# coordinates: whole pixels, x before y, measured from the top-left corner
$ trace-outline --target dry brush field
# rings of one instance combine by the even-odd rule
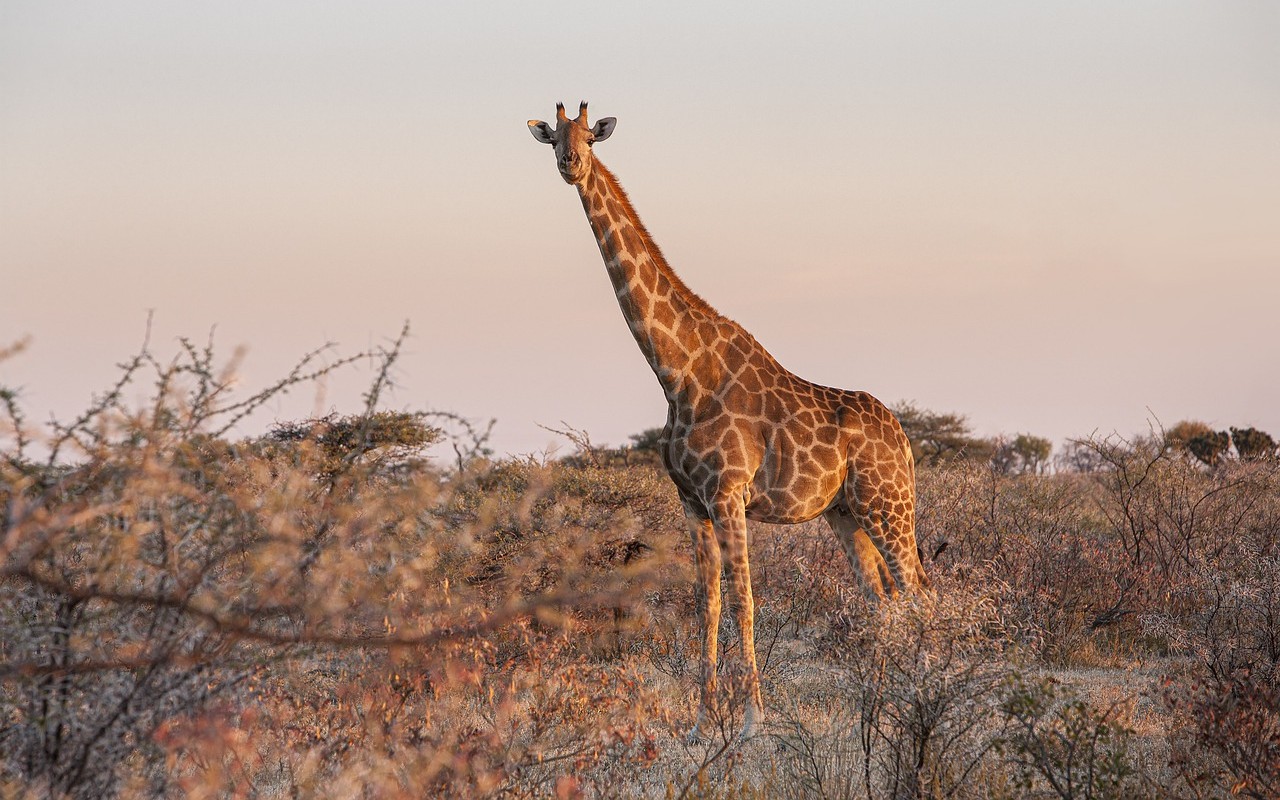
[[[291,374],[253,394],[231,394],[232,372],[206,347],[185,343],[172,362],[141,352],[81,417],[37,434],[13,390],[0,400],[0,797],[347,797],[1064,798],[1280,796],[1280,465],[1273,451],[1201,461],[1158,427],[1147,436],[1084,439],[1057,471],[1010,470],[985,459],[939,458],[920,469],[918,533],[937,595],[869,608],[825,526],[753,527],[751,551],[766,718],[765,733],[737,747],[733,615],[724,615],[721,735],[704,744],[685,744],[697,701],[691,552],[675,491],[647,450],[582,447],[571,458],[494,460],[485,453],[485,429],[458,417],[381,410],[399,345],[346,360],[312,353]],[[374,366],[364,409],[237,439],[234,425],[273,398],[360,358]],[[126,403],[137,386],[151,387],[147,404]]]

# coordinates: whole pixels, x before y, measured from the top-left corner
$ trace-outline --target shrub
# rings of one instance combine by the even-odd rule
[[[1014,676],[1001,707],[1011,724],[1009,733],[1002,739],[1002,749],[1014,763],[1019,784],[1028,796],[1051,796],[1069,800],[1140,797],[1144,793],[1137,780],[1138,771],[1129,751],[1130,730],[1116,719],[1116,706],[1100,711],[1092,708],[1052,678],[1029,683],[1022,675]]]
[[[1231,441],[1235,448],[1238,455],[1242,460],[1253,461],[1273,458],[1277,451],[1277,444],[1273,438],[1265,432],[1250,427],[1242,429],[1233,427],[1230,429]]]
[[[1079,475],[1008,476],[986,466],[956,464],[943,469],[922,471],[918,477],[919,509],[917,525],[919,539],[926,551],[945,541],[946,547],[932,568],[957,579],[991,587],[1005,617],[1025,632],[1033,632],[1042,656],[1056,664],[1091,659],[1092,622],[1100,598],[1108,596],[1118,567],[1091,501],[1092,485]]]
[[[1205,676],[1188,683],[1171,682],[1166,689],[1166,699],[1171,706],[1184,712],[1191,728],[1191,737],[1196,747],[1217,760],[1232,794],[1261,799],[1280,797],[1280,690],[1275,683],[1246,672],[1224,677]],[[1193,785],[1207,783],[1215,776],[1193,775],[1184,769],[1184,779]]]
[[[1203,463],[1211,467],[1216,466],[1227,453],[1231,445],[1230,435],[1224,431],[1210,431],[1190,438],[1186,443],[1187,449],[1192,455]]]
[[[834,619],[835,626],[822,643],[831,662],[842,665],[833,682],[838,694],[821,699],[823,714],[794,701],[776,739],[787,755],[781,764],[786,777],[802,789],[801,796],[925,798],[981,795],[986,790],[972,782],[988,767],[1002,722],[998,697],[1013,668],[1011,635],[990,597],[971,593],[954,583],[941,582],[938,598],[887,605],[874,611],[852,603]]]
[[[375,355],[377,371],[363,414],[281,427],[265,439],[230,442],[224,437],[233,422],[277,393],[348,362],[310,369],[308,356],[289,377],[243,401],[230,396],[230,371],[214,368],[212,349],[184,344],[182,357],[166,365],[145,351],[126,365],[121,381],[73,423],[55,428],[46,462],[35,463],[13,402],[3,469],[0,564],[0,786],[29,785],[55,796],[91,797],[256,791],[278,782],[335,796],[381,793],[488,792],[512,783],[547,790],[571,770],[602,780],[625,763],[647,764],[661,715],[628,662],[596,664],[592,652],[568,647],[639,595],[662,588],[653,563],[636,556],[634,512],[649,489],[639,474],[595,476],[534,470],[514,505],[476,496],[476,472],[447,476],[425,467],[418,452],[438,434],[418,417],[373,409],[399,347]],[[125,388],[149,368],[157,386],[143,411],[124,406]],[[486,566],[495,564],[501,575],[486,581]]]

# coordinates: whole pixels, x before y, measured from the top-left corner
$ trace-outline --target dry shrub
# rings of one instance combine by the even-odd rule
[[[1104,468],[1095,474],[1097,507],[1104,516],[1107,542],[1123,555],[1122,568],[1114,575],[1114,584],[1099,615],[1101,625],[1124,619],[1136,630],[1141,615],[1160,612],[1178,617],[1196,613],[1201,604],[1198,593],[1206,569],[1229,575],[1256,555],[1274,555],[1280,545],[1280,462],[1229,462],[1211,470],[1175,450],[1162,432],[1130,441],[1114,437],[1085,441]]]
[[[868,609],[826,524],[751,528],[757,645],[773,735],[741,750],[727,746],[741,702],[735,658],[721,659],[724,740],[699,749],[673,744],[692,717],[697,657],[689,544],[670,480],[649,462],[594,449],[562,461],[486,460],[485,429],[459,417],[386,411],[378,406],[400,346],[365,354],[375,373],[362,411],[279,427],[264,438],[233,440],[233,425],[274,397],[353,360],[309,354],[290,375],[240,400],[231,392],[233,370],[215,365],[212,349],[183,343],[177,359],[162,364],[144,350],[82,415],[42,436],[26,424],[16,392],[0,390],[0,796],[634,796],[1013,797],[1054,794],[1055,746],[1086,753],[1100,779],[1066,779],[1070,797],[1135,792],[1115,718],[1066,696],[1042,697],[1006,681],[1016,671],[1172,656],[1166,707],[1177,786],[1193,796],[1274,792],[1280,589],[1280,466],[1268,460],[1204,467],[1153,439],[1087,441],[1076,448],[1090,472],[1012,476],[964,462],[919,472],[919,535],[938,594]],[[424,448],[451,430],[457,434],[448,470],[426,458]],[[139,408],[123,401],[145,374],[155,388]],[[739,644],[732,613],[723,615],[721,639],[728,654]]]
[[[1096,661],[1093,626],[1099,597],[1107,597],[1120,566],[1094,511],[1087,477],[1075,475],[1003,475],[987,466],[959,463],[941,469],[921,471],[918,480],[920,510],[918,524],[923,549],[947,545],[931,567],[960,581],[990,587],[1006,618],[1025,631],[1035,633],[1042,658],[1058,665]]]
[[[1146,651],[1159,652],[1188,645],[1205,615],[1235,604],[1242,613],[1216,619],[1217,630],[1207,639],[1221,639],[1224,625],[1239,624],[1265,640],[1273,635],[1265,612],[1253,613],[1242,598],[1265,589],[1238,576],[1275,555],[1280,545],[1280,468],[1276,462],[1231,462],[1212,470],[1178,454],[1160,437],[1126,440],[1114,437],[1082,441],[1098,467],[1087,474],[1005,476],[983,466],[959,464],[919,473],[919,536],[926,552],[946,543],[933,568],[971,581],[999,575],[1005,613],[1040,631],[1044,660],[1059,665],[1103,664]],[[1232,640],[1252,635],[1241,630]],[[1222,596],[1236,591],[1236,600]]]
[[[667,727],[659,704],[632,667],[620,662],[601,662],[581,654],[565,632],[539,632],[527,623],[516,626],[523,643],[518,659],[499,660],[495,648],[479,641],[447,648],[445,652],[380,652],[330,658],[310,671],[289,670],[272,673],[260,686],[262,712],[246,730],[277,762],[255,780],[260,787],[277,785],[298,795],[319,797],[496,795],[518,797],[549,796],[569,775],[583,791],[607,787],[652,764],[657,752],[655,736]]]
[[[652,633],[663,620],[688,616],[683,606],[691,583],[689,558],[673,552],[686,544],[684,517],[669,479],[649,467],[619,469],[559,463],[540,464],[526,459],[499,463],[460,490],[448,510],[453,526],[478,536],[475,549],[458,564],[458,577],[492,602],[513,592],[524,595],[571,584],[577,591],[602,598],[600,603],[576,603],[560,610],[565,619],[571,619],[583,648],[603,657],[667,647],[670,641]],[[553,622],[546,610],[539,619]]]
[[[1243,673],[1223,678],[1206,676],[1167,684],[1165,697],[1168,703],[1183,714],[1184,726],[1174,733],[1176,743],[1173,764],[1183,782],[1200,793],[1225,785],[1233,795],[1262,799],[1280,797],[1280,688],[1251,674]]]
[[[1164,692],[1173,713],[1166,722],[1178,785],[1192,796],[1267,786],[1258,776],[1274,770],[1274,707],[1267,707],[1280,667],[1280,466],[1274,460],[1224,461],[1211,468],[1184,455],[1159,430],[1149,437],[1089,439],[1076,444],[1091,465],[1088,473],[1009,477],[964,464],[919,473],[921,539],[927,546],[946,541],[945,553],[932,567],[963,580],[990,582],[1005,614],[1042,638],[1041,662],[1050,665],[1122,664],[1132,658],[1173,657],[1173,675]],[[1097,795],[1137,792],[1129,783],[1106,785],[1083,782],[1081,792]]]
[[[588,643],[635,606],[631,599],[663,593],[661,541],[641,541],[636,511],[652,525],[664,506],[645,502],[653,482],[638,474],[567,474],[528,465],[523,487],[505,496],[480,464],[453,475],[435,472],[417,453],[439,434],[419,417],[375,410],[400,344],[372,356],[376,372],[362,415],[309,422],[259,440],[227,441],[230,424],[279,393],[351,360],[312,367],[313,353],[290,376],[243,401],[231,397],[232,370],[215,369],[212,348],[185,347],[177,360],[162,364],[145,351],[126,365],[122,379],[79,418],[44,441],[47,458],[33,459],[38,444],[9,392],[0,539],[0,785],[33,785],[43,794],[72,797],[279,792],[325,797],[434,792],[532,794],[602,781],[614,770],[651,762],[654,730],[667,724],[628,661],[601,663]],[[141,410],[126,406],[125,389],[148,369],[154,377],[154,394]]]
[[[1149,784],[1144,782],[1130,745],[1132,733],[1118,718],[1119,705],[1097,710],[1078,697],[1074,691],[1051,678],[1031,682],[1021,675],[1015,675],[1002,703],[1002,710],[1010,722],[1009,732],[1000,741],[1001,749],[1013,762],[1016,785],[1025,797],[1054,797],[1068,800],[1155,797]]]
[[[1259,798],[1280,796],[1280,690],[1280,553],[1260,551],[1257,540],[1237,543],[1215,562],[1203,563],[1190,573],[1180,591],[1194,596],[1177,598],[1176,606],[1184,611],[1179,615],[1168,612],[1151,614],[1144,620],[1154,633],[1167,639],[1176,652],[1190,657],[1193,665],[1167,680],[1163,698],[1179,714],[1171,732],[1175,742],[1175,766],[1183,780],[1192,788],[1227,784],[1233,793]]]
[[[1001,692],[1016,665],[1016,632],[1009,629],[991,596],[942,579],[936,597],[921,597],[872,609],[853,599],[835,617],[830,633],[820,643],[831,673],[816,692],[792,695],[783,707],[783,727],[775,737],[788,756],[780,763],[793,797],[986,797],[1002,779],[994,749],[1005,721],[1000,711]]]
[[[1170,608],[1144,615],[1143,622],[1148,632],[1167,641],[1174,652],[1194,658],[1210,679],[1226,682],[1245,672],[1263,684],[1280,685],[1280,551],[1260,552],[1256,542],[1236,542],[1230,554],[1198,563],[1184,575],[1178,589],[1171,593]]]

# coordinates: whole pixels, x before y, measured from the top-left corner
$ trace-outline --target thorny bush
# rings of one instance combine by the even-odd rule
[[[438,474],[418,454],[441,434],[418,415],[377,410],[403,337],[388,349],[319,364],[326,351],[311,353],[287,378],[243,400],[231,396],[232,368],[216,369],[212,349],[183,342],[179,358],[164,364],[145,349],[123,367],[122,379],[81,416],[43,440],[25,424],[15,393],[7,392],[0,551],[0,785],[56,796],[214,794],[285,785],[323,797],[389,791],[540,791],[571,772],[582,786],[629,760],[649,762],[660,714],[628,664],[596,661],[564,644],[573,631],[618,625],[613,612],[630,593],[661,590],[661,582],[637,546],[625,488],[600,480],[594,490],[558,499],[554,486],[528,487],[514,506],[484,495],[473,473]],[[371,360],[375,372],[363,414],[282,428],[263,438],[230,441],[231,426],[272,397],[356,360]],[[149,371],[156,388],[142,410],[125,406],[126,389]],[[600,530],[633,533],[602,540]]]

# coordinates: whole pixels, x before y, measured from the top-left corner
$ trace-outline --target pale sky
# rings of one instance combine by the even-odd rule
[[[617,116],[617,132],[598,147],[678,273],[697,293],[748,328],[790,370],[815,381],[967,415],[980,434],[1030,432],[1059,440],[1096,431],[1130,433],[1187,418],[1280,431],[1280,6],[1268,0],[750,3],[218,2],[0,2],[0,344],[30,335],[28,352],[0,364],[0,384],[19,385],[35,418],[81,410],[140,342],[151,309],[155,352],[172,356],[179,335],[203,340],[213,326],[224,354],[247,345],[246,384],[278,378],[300,354],[332,339],[347,353],[388,340],[408,319],[414,329],[389,406],[495,418],[498,454],[537,452],[557,440],[537,424],[583,428],[603,444],[664,422],[663,396],[623,322],[578,199],[524,124],[587,98],[593,117]],[[367,371],[331,383],[321,409],[354,412]],[[255,425],[311,414],[314,395],[271,407]]]

